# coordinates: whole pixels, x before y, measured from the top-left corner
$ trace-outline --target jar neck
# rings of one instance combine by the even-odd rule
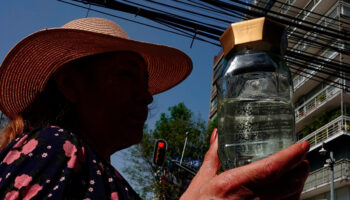
[[[274,51],[262,50],[257,49],[243,48],[235,48],[231,50],[231,52],[224,58],[228,61],[232,59],[236,56],[239,55],[250,54],[261,53],[263,52],[267,54],[274,62],[279,63],[282,61],[284,61],[283,57],[284,56],[279,53],[273,52]]]

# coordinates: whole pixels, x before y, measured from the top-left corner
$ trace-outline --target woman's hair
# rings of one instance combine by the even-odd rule
[[[4,148],[19,135],[23,134],[23,132],[29,131],[33,129],[33,127],[42,127],[50,125],[55,125],[64,127],[69,128],[68,122],[71,120],[74,115],[73,108],[72,104],[69,102],[59,90],[56,83],[54,76],[47,82],[44,90],[36,96],[35,100],[19,115],[15,116],[12,120],[3,130],[0,136],[0,151]],[[69,64],[69,68],[73,68],[81,71],[81,64],[78,59],[69,63],[62,67],[63,71]],[[89,70],[83,70],[84,72]]]
[[[13,140],[18,136],[22,134],[26,131],[30,131],[33,127],[53,125],[64,126],[69,119],[72,114],[72,106],[61,93],[57,87],[54,79],[52,77],[48,82],[43,92],[40,93],[29,107],[24,110],[20,115],[15,116],[12,120],[4,129],[0,137],[0,151],[6,146]]]
[[[16,116],[6,127],[2,132],[0,136],[0,150],[1,150],[5,147],[19,135],[22,134],[25,128],[25,124],[23,118],[20,116]]]

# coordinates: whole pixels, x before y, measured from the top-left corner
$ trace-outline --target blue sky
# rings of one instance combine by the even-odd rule
[[[183,51],[192,58],[194,67],[190,76],[180,84],[174,88],[161,94],[155,96],[149,118],[146,123],[152,128],[162,112],[167,112],[168,107],[184,102],[195,114],[200,115],[202,119],[208,120],[210,87],[212,72],[213,57],[220,51],[219,47],[198,41],[194,41],[193,47],[190,49],[191,39],[168,33],[119,19],[89,11],[89,17],[104,17],[112,20],[121,26],[132,39],[172,46]],[[74,19],[86,17],[87,12],[86,10],[62,3],[55,0],[19,0],[15,1],[7,1],[2,4],[0,8],[0,24],[1,28],[0,35],[0,62],[2,62],[8,51],[18,42],[26,36],[41,29],[55,27],[59,27],[68,22]],[[123,167],[125,164],[120,164],[119,160],[123,158],[123,152],[112,156],[112,165],[118,168]],[[104,11],[135,20],[142,20],[142,18],[131,15],[124,14],[116,11],[106,10]]]

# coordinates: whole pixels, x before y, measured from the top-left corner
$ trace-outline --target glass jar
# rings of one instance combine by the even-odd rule
[[[218,96],[218,140],[219,144],[218,155],[222,165],[225,170],[241,166],[264,158],[287,147],[295,142],[295,125],[294,108],[292,100],[293,86],[290,70],[285,64],[281,55],[264,50],[251,50],[242,48],[237,52],[232,52],[224,58],[226,63],[223,73],[217,82]]]

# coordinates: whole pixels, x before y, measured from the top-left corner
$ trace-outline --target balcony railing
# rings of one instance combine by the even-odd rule
[[[310,15],[310,11],[311,12],[318,6],[321,1],[317,0],[311,0],[296,16],[294,22],[300,24]],[[296,29],[294,26],[288,35],[289,36],[293,34]],[[298,19],[300,20],[295,20]]]
[[[335,96],[336,94],[340,93],[341,89],[333,86],[328,86],[322,90],[296,109],[295,114],[296,123],[313,111]]]
[[[303,192],[309,191],[321,186],[329,183],[330,181],[330,171],[328,167],[324,167],[322,168],[317,170],[310,173],[305,183],[304,187]],[[335,181],[339,181],[344,179],[348,179],[350,175],[350,160],[344,159],[337,161],[334,166],[334,179]]]
[[[316,146],[317,144],[321,144],[322,142],[335,135],[342,132],[345,128],[346,131],[350,131],[350,117],[344,116],[340,116],[317,130],[311,133],[305,137],[300,140],[301,141],[308,141],[310,145],[310,147]]]
[[[320,65],[315,68],[317,70],[314,70],[306,69],[304,74],[308,74],[306,75],[299,75],[294,79],[293,80],[294,91],[300,87],[305,81],[309,80],[312,76],[318,72],[318,71],[323,69],[323,67],[324,66]],[[330,49],[326,49],[323,53],[323,57],[327,58],[323,60],[328,61],[329,61],[335,58],[339,53],[334,51]]]
[[[293,78],[293,82],[294,90],[295,90],[301,86],[303,82],[307,79],[305,76],[298,75],[294,80]]]
[[[315,74],[316,74],[317,71],[308,69],[303,73],[307,75],[299,75],[294,79],[293,80],[294,91],[300,87],[305,81],[309,79]],[[316,70],[320,70],[324,67],[321,66],[318,66],[317,68],[316,66]]]
[[[213,86],[212,84],[210,97],[213,98],[214,98],[215,95],[216,97],[217,92],[217,88],[215,84]]]

